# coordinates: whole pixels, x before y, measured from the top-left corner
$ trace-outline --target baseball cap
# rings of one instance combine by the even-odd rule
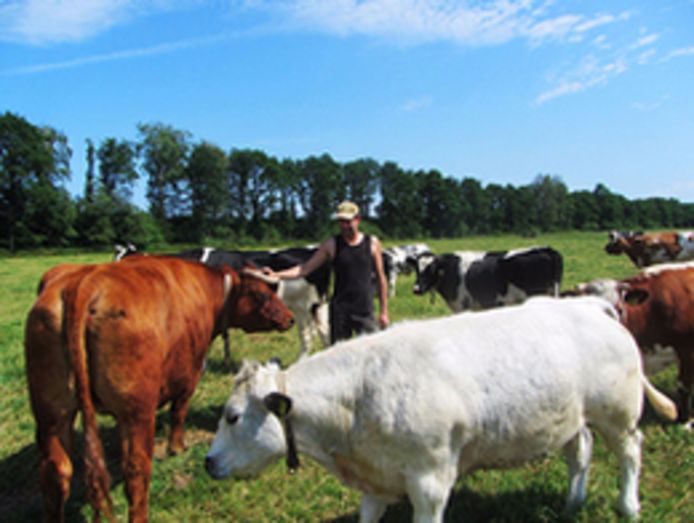
[[[340,203],[337,208],[337,211],[334,213],[333,218],[336,219],[350,220],[359,215],[359,207],[355,203],[346,200]]]

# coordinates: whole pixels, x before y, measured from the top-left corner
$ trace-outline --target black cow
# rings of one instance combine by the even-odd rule
[[[462,251],[438,256],[431,253],[421,254],[417,261],[417,278],[413,291],[420,295],[428,291],[437,291],[454,312],[472,309],[476,310],[523,302],[528,296],[539,295],[558,295],[563,271],[563,261],[560,253],[549,247],[535,247],[521,250],[493,252]]]
[[[278,283],[277,294],[292,312],[297,326],[301,345],[300,354],[303,356],[311,351],[315,334],[318,334],[324,346],[328,346],[330,341],[327,303],[327,299],[331,270],[329,264],[325,264],[305,278],[293,280],[282,280]],[[247,263],[262,267],[269,267],[277,271],[299,264],[310,258],[317,248],[298,247],[275,251],[234,251],[205,247],[183,251],[171,255],[178,258],[199,261],[213,267],[229,266],[240,271]],[[116,246],[116,259],[135,254],[137,250],[131,243],[124,246]],[[226,365],[230,365],[230,352],[228,335],[224,332],[224,360]]]

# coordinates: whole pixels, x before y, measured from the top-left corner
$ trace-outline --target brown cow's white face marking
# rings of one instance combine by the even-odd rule
[[[282,426],[277,417],[268,411],[263,402],[263,398],[268,394],[277,390],[275,377],[279,369],[276,364],[261,365],[256,362],[245,362],[235,379],[234,389],[224,408],[215,437],[206,458],[205,466],[208,473],[215,479],[222,479],[230,476],[240,478],[257,476],[268,466],[286,453],[286,442]]]

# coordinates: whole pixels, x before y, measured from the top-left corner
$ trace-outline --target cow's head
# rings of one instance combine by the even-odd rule
[[[418,255],[416,262],[416,280],[413,289],[414,294],[421,295],[434,289],[438,282],[439,276],[439,258],[432,253],[428,252]]]
[[[235,377],[233,392],[224,407],[215,437],[207,454],[205,464],[208,474],[217,480],[230,476],[239,478],[256,476],[285,453],[287,448],[287,441],[283,421],[291,413],[291,400],[281,391],[283,383],[283,373],[276,362],[271,362],[265,365],[252,361],[244,361],[240,370]]]
[[[604,249],[607,253],[617,255],[632,250],[642,250],[645,246],[642,231],[619,231],[613,230],[608,235],[608,242],[605,246]]]
[[[231,277],[232,284],[226,304],[226,327],[233,327],[240,328],[247,332],[254,332],[276,330],[284,331],[292,327],[294,321],[292,314],[276,293],[272,283],[257,272],[242,271],[238,272],[226,266],[222,270]]]
[[[123,243],[116,243],[114,246],[114,261],[119,261],[126,257],[131,256],[135,254],[139,254],[137,247],[133,244],[129,242]]]
[[[650,295],[647,290],[638,286],[632,284],[628,281],[622,281],[606,278],[594,280],[590,282],[578,284],[573,291],[565,293],[567,295],[587,295],[598,296],[604,299],[614,306],[623,324],[628,321],[629,309],[643,305],[648,299]]]

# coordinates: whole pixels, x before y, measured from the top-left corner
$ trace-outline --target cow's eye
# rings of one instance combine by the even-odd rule
[[[225,414],[225,419],[228,425],[234,425],[239,419],[239,414],[233,411],[229,410],[227,410]]]

